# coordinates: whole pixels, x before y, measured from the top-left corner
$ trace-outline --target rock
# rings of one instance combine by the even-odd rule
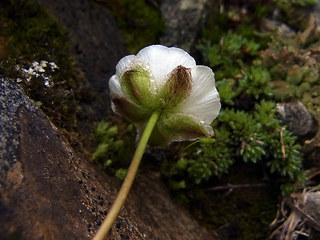
[[[161,5],[161,13],[166,25],[166,29],[163,35],[160,40],[161,44],[169,46],[174,46],[179,47],[189,52],[193,46],[200,29],[204,22],[209,4],[210,1],[206,0],[192,1],[194,0],[164,0]]]
[[[127,52],[122,37],[119,32],[116,23],[107,9],[93,5],[90,1],[84,0],[75,0],[71,1],[57,0],[36,0],[41,4],[64,26],[68,29],[69,35],[73,45],[74,54],[78,63],[78,65],[84,73],[87,80],[94,90],[100,94],[103,98],[103,99],[108,101],[107,81],[115,72],[115,66],[121,57],[122,58]]]
[[[307,139],[310,139],[316,134],[317,130],[317,125],[315,120],[304,105],[303,104],[303,103],[299,101],[294,101],[296,102],[282,103],[278,103],[277,106],[278,112],[280,113],[283,123],[288,126],[288,130],[292,132],[295,136],[297,136],[300,141],[303,141]]]
[[[28,240],[47,239],[90,239],[105,216],[119,188],[120,183],[97,168],[86,160],[86,156],[78,155],[64,139],[62,135],[33,101],[28,98],[18,84],[10,79],[0,78],[0,137],[1,141],[0,150],[0,239],[24,239]],[[122,212],[111,231],[110,239],[214,239],[214,237],[204,230],[183,210],[172,203],[168,191],[161,183],[159,177],[151,172],[142,172],[137,179],[132,191]]]
[[[67,29],[71,43],[77,66],[83,74],[84,82],[88,84],[82,89],[80,103],[77,107],[77,124],[81,132],[88,134],[93,131],[92,127],[94,123],[100,121],[110,113],[110,102],[108,86],[108,80],[115,72],[115,67],[118,62],[123,56],[127,55],[127,51],[124,42],[115,22],[108,9],[92,4],[93,1],[81,0],[66,1],[62,0],[35,0],[40,4],[63,26]]]

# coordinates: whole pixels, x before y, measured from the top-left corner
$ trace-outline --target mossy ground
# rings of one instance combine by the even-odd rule
[[[12,78],[20,83],[31,98],[40,104],[43,110],[50,115],[54,123],[58,126],[71,129],[75,127],[77,103],[82,84],[71,53],[70,41],[67,37],[67,30],[61,26],[39,5],[31,1],[16,0],[8,1],[5,0],[0,3],[1,20],[0,29],[2,55],[0,61],[0,71],[2,75],[7,77]],[[58,68],[54,71],[50,72],[49,68],[43,70],[42,76],[38,75],[33,75],[30,79],[24,74],[23,69],[28,70],[35,62],[39,63],[42,61],[53,62]],[[47,76],[51,80],[51,85],[46,85]]]

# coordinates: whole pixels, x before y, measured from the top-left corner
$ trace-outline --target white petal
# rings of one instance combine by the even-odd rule
[[[196,66],[191,69],[191,73],[193,81],[193,84],[191,92],[188,98],[182,103],[178,109],[183,112],[193,115],[200,119],[206,123],[209,124],[218,116],[221,106],[219,95],[215,85],[214,73],[209,67],[203,66]]]
[[[117,75],[114,75],[110,78],[109,83],[110,96],[118,95],[116,96],[124,97],[124,94],[121,88],[120,81],[119,82],[119,77]]]
[[[130,55],[126,56],[121,59],[120,60],[116,66],[116,75],[118,75],[120,77],[124,71],[130,68],[131,68],[131,62],[137,57],[134,55]]]
[[[188,53],[181,49],[173,47],[169,48],[161,45],[152,45],[143,49],[138,52],[137,57],[141,59],[143,62],[147,62],[149,64],[151,72],[154,78],[155,83],[158,87],[162,85],[165,81],[168,74],[174,69],[178,66],[181,65],[187,68],[190,68],[196,66],[196,62]]]

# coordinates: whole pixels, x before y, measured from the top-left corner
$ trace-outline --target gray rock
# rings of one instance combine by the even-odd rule
[[[74,0],[70,1],[58,0],[36,0],[40,3],[63,25],[67,28],[73,45],[74,55],[75,55],[79,66],[84,73],[87,80],[94,90],[100,94],[103,98],[108,100],[107,83],[108,79],[115,73],[115,66],[121,57],[127,54],[123,40],[117,28],[116,23],[109,12],[108,9],[93,5],[90,1],[84,0]]]
[[[208,0],[164,0],[161,5],[161,13],[166,25],[166,29],[163,35],[160,40],[161,44],[169,46],[174,46],[179,47],[187,51],[190,51],[194,44],[200,29],[203,24],[208,11],[210,1]]]
[[[315,120],[304,105],[299,101],[295,101],[297,102],[282,103],[278,103],[277,106],[278,112],[280,113],[283,123],[288,126],[288,130],[289,130],[302,141],[308,139],[312,138],[316,133],[317,131],[317,125]]]

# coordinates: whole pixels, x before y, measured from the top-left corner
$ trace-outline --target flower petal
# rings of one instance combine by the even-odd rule
[[[120,84],[119,77],[117,75],[113,75],[110,79],[109,81],[109,85],[110,95],[111,97],[115,95],[122,97],[124,97],[124,93],[123,92]]]
[[[131,64],[132,66],[131,62],[137,57],[134,55],[129,55],[127,56],[126,56],[121,59],[120,60],[116,66],[116,75],[118,75],[119,79],[124,72],[132,67]]]
[[[202,120],[206,123],[209,124],[218,116],[221,106],[219,95],[215,85],[214,73],[209,67],[203,66],[196,66],[191,69],[191,73],[193,81],[193,84],[191,92],[189,96],[184,103],[183,103],[176,109],[184,113],[193,115]]]
[[[149,63],[150,69],[154,77],[155,82],[156,86],[160,87],[164,83],[166,79],[168,74],[178,66],[180,65],[189,68],[196,66],[196,62],[188,53],[181,49],[173,47],[169,48],[161,45],[152,45],[145,48],[138,52],[137,57],[143,61]]]
[[[204,137],[209,137],[213,136],[213,131],[210,125],[205,123],[197,118],[191,115],[183,114],[167,113],[163,113],[160,117],[157,124],[157,129],[162,136],[166,138],[167,142],[163,143],[166,144],[172,141],[186,140],[190,140],[199,138]]]

